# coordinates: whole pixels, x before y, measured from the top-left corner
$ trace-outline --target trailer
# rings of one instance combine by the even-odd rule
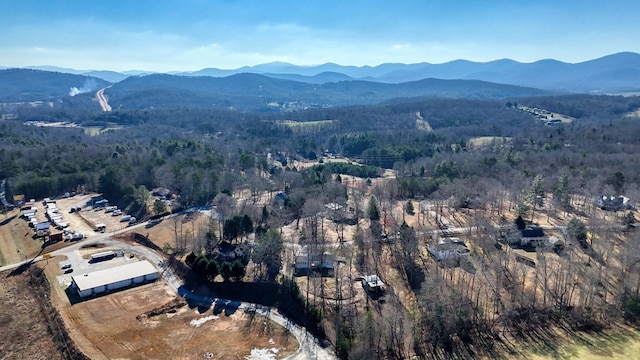
[[[68,227],[71,224],[68,222],[63,221],[59,221],[55,223],[56,227],[56,228],[60,229],[64,229]]]
[[[43,222],[35,224],[36,237],[42,237],[46,236],[50,234],[50,223],[48,222]]]
[[[49,236],[49,242],[52,243],[58,242],[63,240],[63,233],[61,232],[57,232],[55,233],[51,233]]]
[[[108,260],[113,258],[116,257],[116,253],[113,251],[107,251],[98,253],[91,255],[91,262],[95,262]]]

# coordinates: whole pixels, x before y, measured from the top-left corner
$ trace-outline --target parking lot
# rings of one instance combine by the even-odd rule
[[[70,223],[69,229],[77,233],[82,233],[85,237],[97,234],[102,232],[96,231],[96,225],[104,224],[105,233],[113,232],[124,228],[129,225],[129,221],[120,221],[122,217],[127,215],[121,210],[110,206],[95,208],[86,205],[93,194],[91,195],[78,195],[71,197],[56,200],[56,204],[64,219]]]
[[[62,286],[66,286],[71,284],[71,276],[92,272],[98,270],[110,268],[132,262],[140,260],[133,255],[115,247],[110,247],[101,243],[97,243],[83,247],[76,251],[72,251],[67,254],[67,258],[59,261],[58,264],[60,274],[57,277],[58,283]],[[92,261],[91,255],[105,252],[113,251],[116,255],[100,261]]]

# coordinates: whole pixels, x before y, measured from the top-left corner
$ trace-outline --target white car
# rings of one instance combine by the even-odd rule
[[[113,211],[112,216],[118,216],[122,214],[122,211],[118,209],[117,209]]]

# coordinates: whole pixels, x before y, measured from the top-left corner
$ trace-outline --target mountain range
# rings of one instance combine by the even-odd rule
[[[428,78],[458,80],[480,80],[489,82],[537,88],[559,92],[582,93],[607,93],[634,92],[640,90],[640,54],[631,52],[622,52],[579,63],[568,63],[550,59],[541,60],[530,63],[523,63],[508,59],[504,59],[487,62],[476,62],[465,60],[457,60],[440,64],[422,63],[409,64],[395,63],[387,63],[376,66],[346,66],[330,63],[314,66],[302,66],[281,62],[275,62],[253,66],[247,66],[229,70],[214,68],[207,68],[191,72],[170,72],[171,75],[224,77],[241,73],[261,74],[270,77],[314,84],[352,80],[361,80],[386,83],[400,83],[420,80]],[[48,66],[32,66],[28,68],[98,77],[113,83],[118,82],[129,76],[150,74],[150,72],[135,70],[122,72],[87,70],[78,70]]]
[[[359,80],[353,80],[313,84],[291,80],[274,78],[258,74],[243,73],[222,77],[212,77],[208,76],[190,77],[165,74],[158,74],[136,77],[129,77],[105,90],[112,108],[132,109],[190,107],[206,107],[233,108],[247,110],[293,110],[310,107],[320,107],[346,105],[363,105],[380,103],[394,99],[423,97],[440,98],[459,98],[490,99],[546,95],[550,92],[537,89],[472,80],[451,80],[429,79],[393,84]]]
[[[182,107],[233,108],[245,110],[287,110],[327,106],[371,104],[400,99],[423,97],[493,99],[568,93],[589,93],[602,94],[640,91],[640,54],[625,52],[575,64],[566,63],[555,60],[542,60],[532,63],[522,63],[507,59],[483,63],[459,60],[441,64],[384,64],[377,66],[345,66],[329,63],[316,66],[301,66],[277,62],[230,70],[210,68],[197,71],[166,74],[149,74],[142,71],[122,72],[67,69],[40,65],[39,70],[27,69],[0,69],[0,102],[49,101],[93,91],[111,85],[105,92],[113,109],[137,109]],[[98,105],[91,103],[91,96],[73,98],[75,104],[82,100],[89,109]]]

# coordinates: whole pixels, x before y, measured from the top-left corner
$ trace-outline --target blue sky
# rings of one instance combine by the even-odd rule
[[[37,65],[50,65],[80,69],[171,71],[187,71],[210,67],[227,69],[278,61],[308,66],[330,62],[346,65],[376,65],[389,62],[416,63],[420,62],[441,63],[458,59],[485,61],[506,58],[527,62],[550,58],[568,62],[579,62],[622,51],[640,52],[640,1],[636,0],[395,0],[326,0],[322,1],[216,0],[101,0],[0,0],[0,66],[19,67]]]

